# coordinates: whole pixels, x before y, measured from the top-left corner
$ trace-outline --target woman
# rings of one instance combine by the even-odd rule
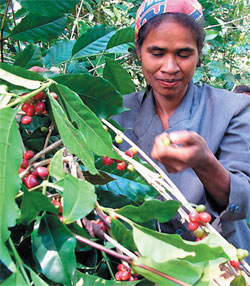
[[[138,92],[124,96],[124,105],[131,109],[113,118],[125,129],[125,134],[146,153],[163,169],[182,192],[190,203],[206,205],[208,211],[213,217],[212,225],[230,242],[239,248],[249,249],[250,232],[245,220],[249,212],[250,200],[249,175],[250,171],[250,154],[248,149],[250,140],[250,115],[249,111],[250,99],[247,95],[241,94],[237,97],[231,92],[221,89],[216,89],[207,85],[201,86],[193,84],[192,80],[202,50],[204,38],[204,30],[202,22],[202,8],[196,0],[161,0],[145,0],[138,10],[136,20],[136,44],[137,54],[142,64],[143,73],[149,87],[146,92]],[[179,233],[183,238],[190,239],[190,232],[176,219],[167,224],[161,226],[161,230],[170,233]],[[167,134],[172,144],[166,148],[161,139]],[[125,142],[122,147],[125,151],[128,147]]]

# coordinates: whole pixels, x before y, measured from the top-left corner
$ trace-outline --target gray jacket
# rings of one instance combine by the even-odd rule
[[[191,168],[175,174],[168,174],[164,167],[161,163],[156,162],[167,174],[174,183],[181,191],[190,203],[199,204],[205,204],[209,213],[213,215],[213,225],[227,240],[238,248],[248,249],[250,253],[250,230],[246,223],[246,218],[250,216],[250,153],[249,149],[250,143],[250,97],[245,94],[238,94],[227,91],[223,89],[217,89],[207,85],[202,86],[194,85],[191,81],[185,96],[180,105],[171,117],[169,121],[169,129],[163,130],[160,119],[156,113],[152,91],[145,95],[145,92],[137,92],[124,96],[124,105],[131,109],[112,118],[125,129],[125,134],[149,156],[152,149],[155,137],[164,131],[169,132],[180,130],[186,130],[195,131],[205,139],[209,148],[220,162],[230,173],[230,192],[229,203],[226,209],[222,210],[216,204],[206,191],[199,179]],[[190,239],[190,232],[181,224],[177,218],[170,222],[161,226],[162,230],[169,233],[177,233],[186,239]],[[129,146],[123,143],[121,147],[125,151]]]

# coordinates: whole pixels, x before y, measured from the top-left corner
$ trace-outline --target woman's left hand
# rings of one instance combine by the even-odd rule
[[[206,142],[201,136],[194,132],[186,131],[178,131],[167,134],[172,143],[168,146],[164,145],[163,139],[166,135],[167,137],[166,132],[156,137],[153,148],[151,154],[154,159],[161,162],[165,167],[167,171],[173,173],[182,171],[187,168],[203,168],[209,160],[211,155],[211,152],[207,146]]]

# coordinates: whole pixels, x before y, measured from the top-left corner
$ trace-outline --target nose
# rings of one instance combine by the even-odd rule
[[[179,70],[180,72],[180,68],[178,64],[174,55],[166,55],[163,59],[161,67],[161,72],[171,74],[176,74]]]

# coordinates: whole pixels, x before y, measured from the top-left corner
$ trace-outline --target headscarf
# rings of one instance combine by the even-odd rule
[[[197,21],[201,20],[203,18],[202,7],[200,3],[196,0],[144,0],[138,9],[135,21],[135,34],[136,38],[141,27],[152,18],[158,15],[165,13],[183,13],[188,15],[192,17]]]

